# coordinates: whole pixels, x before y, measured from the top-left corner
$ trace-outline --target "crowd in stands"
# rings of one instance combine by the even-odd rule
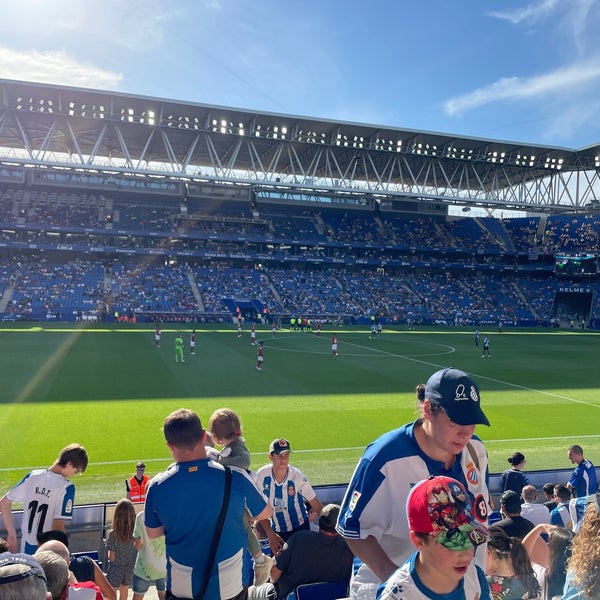
[[[593,252],[599,249],[600,220],[592,215],[558,216],[503,219],[394,215],[369,211],[294,210],[276,205],[234,205],[230,208],[194,200],[175,202],[113,198],[98,195],[9,189],[0,192],[0,276],[0,315],[6,318],[40,318],[54,314],[70,320],[77,312],[110,315],[114,313],[228,313],[225,298],[257,299],[272,313],[340,315],[356,319],[374,314],[385,320],[451,324],[502,321],[518,324],[546,324],[555,317],[595,322],[600,316],[596,277],[587,277],[584,288],[592,297],[584,310],[556,303],[558,290],[583,283],[554,275],[554,254],[560,252]]]
[[[256,300],[272,315],[306,314],[360,319],[374,315],[387,322],[455,325],[503,322],[513,325],[548,324],[553,317],[588,321],[600,314],[600,283],[586,281],[592,300],[587,317],[584,310],[570,310],[569,305],[555,301],[561,287],[578,286],[577,282],[522,275],[483,274],[474,272],[405,269],[387,273],[369,269],[351,270],[340,267],[328,267],[299,269],[270,267],[246,268],[227,266],[226,260],[212,266],[203,266],[128,258],[124,260],[98,261],[80,259],[64,262],[41,255],[22,255],[0,261],[0,275],[2,279],[0,314],[9,319],[52,319],[76,320],[77,313],[111,316],[115,311],[124,314],[220,314],[225,318],[237,312],[225,301]]]

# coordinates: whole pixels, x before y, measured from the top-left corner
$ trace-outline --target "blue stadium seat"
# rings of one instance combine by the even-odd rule
[[[335,600],[339,598],[346,598],[348,595],[348,590],[349,582],[346,580],[333,582],[321,582],[301,585],[296,588],[295,593],[297,600]]]

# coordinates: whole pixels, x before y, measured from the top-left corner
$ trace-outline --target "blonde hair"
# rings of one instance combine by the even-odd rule
[[[568,569],[572,575],[572,581],[575,586],[584,593],[586,598],[596,598],[600,596],[600,515],[595,504],[590,504],[586,510],[579,529],[572,542],[572,553],[568,563]]]
[[[233,439],[242,435],[242,426],[238,415],[230,409],[226,408],[216,409],[209,419],[208,428],[213,439],[218,443],[231,441]]]
[[[113,519],[113,532],[117,541],[126,543],[132,540],[136,517],[135,509],[133,504],[128,498],[123,498],[116,503]]]

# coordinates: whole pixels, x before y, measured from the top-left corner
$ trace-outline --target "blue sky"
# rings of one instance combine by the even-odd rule
[[[600,0],[320,0],[118,0],[17,0],[3,3],[0,24],[0,77],[94,88],[265,111],[508,140],[578,148],[600,142]]]

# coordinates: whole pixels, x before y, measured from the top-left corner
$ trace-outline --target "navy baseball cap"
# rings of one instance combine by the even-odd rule
[[[0,585],[10,583],[24,579],[32,576],[36,576],[42,579],[46,582],[47,581],[45,573],[40,564],[30,555],[19,553],[14,554],[9,552],[0,554]],[[7,575],[2,575],[2,568],[11,565],[22,565],[27,568],[20,572]]]
[[[489,421],[483,412],[480,405],[480,395],[478,386],[465,372],[452,368],[447,368],[436,372],[427,380],[425,391],[425,398],[436,402],[443,408],[450,419],[460,425],[469,425],[482,424],[490,427]]]
[[[278,454],[282,454],[287,452],[291,452],[290,444],[288,440],[282,438],[280,439],[276,439],[271,442],[270,446],[269,453]]]
[[[507,490],[501,495],[500,502],[501,506],[505,506],[508,511],[513,513],[520,512],[522,504],[521,498],[519,494],[513,490]]]

